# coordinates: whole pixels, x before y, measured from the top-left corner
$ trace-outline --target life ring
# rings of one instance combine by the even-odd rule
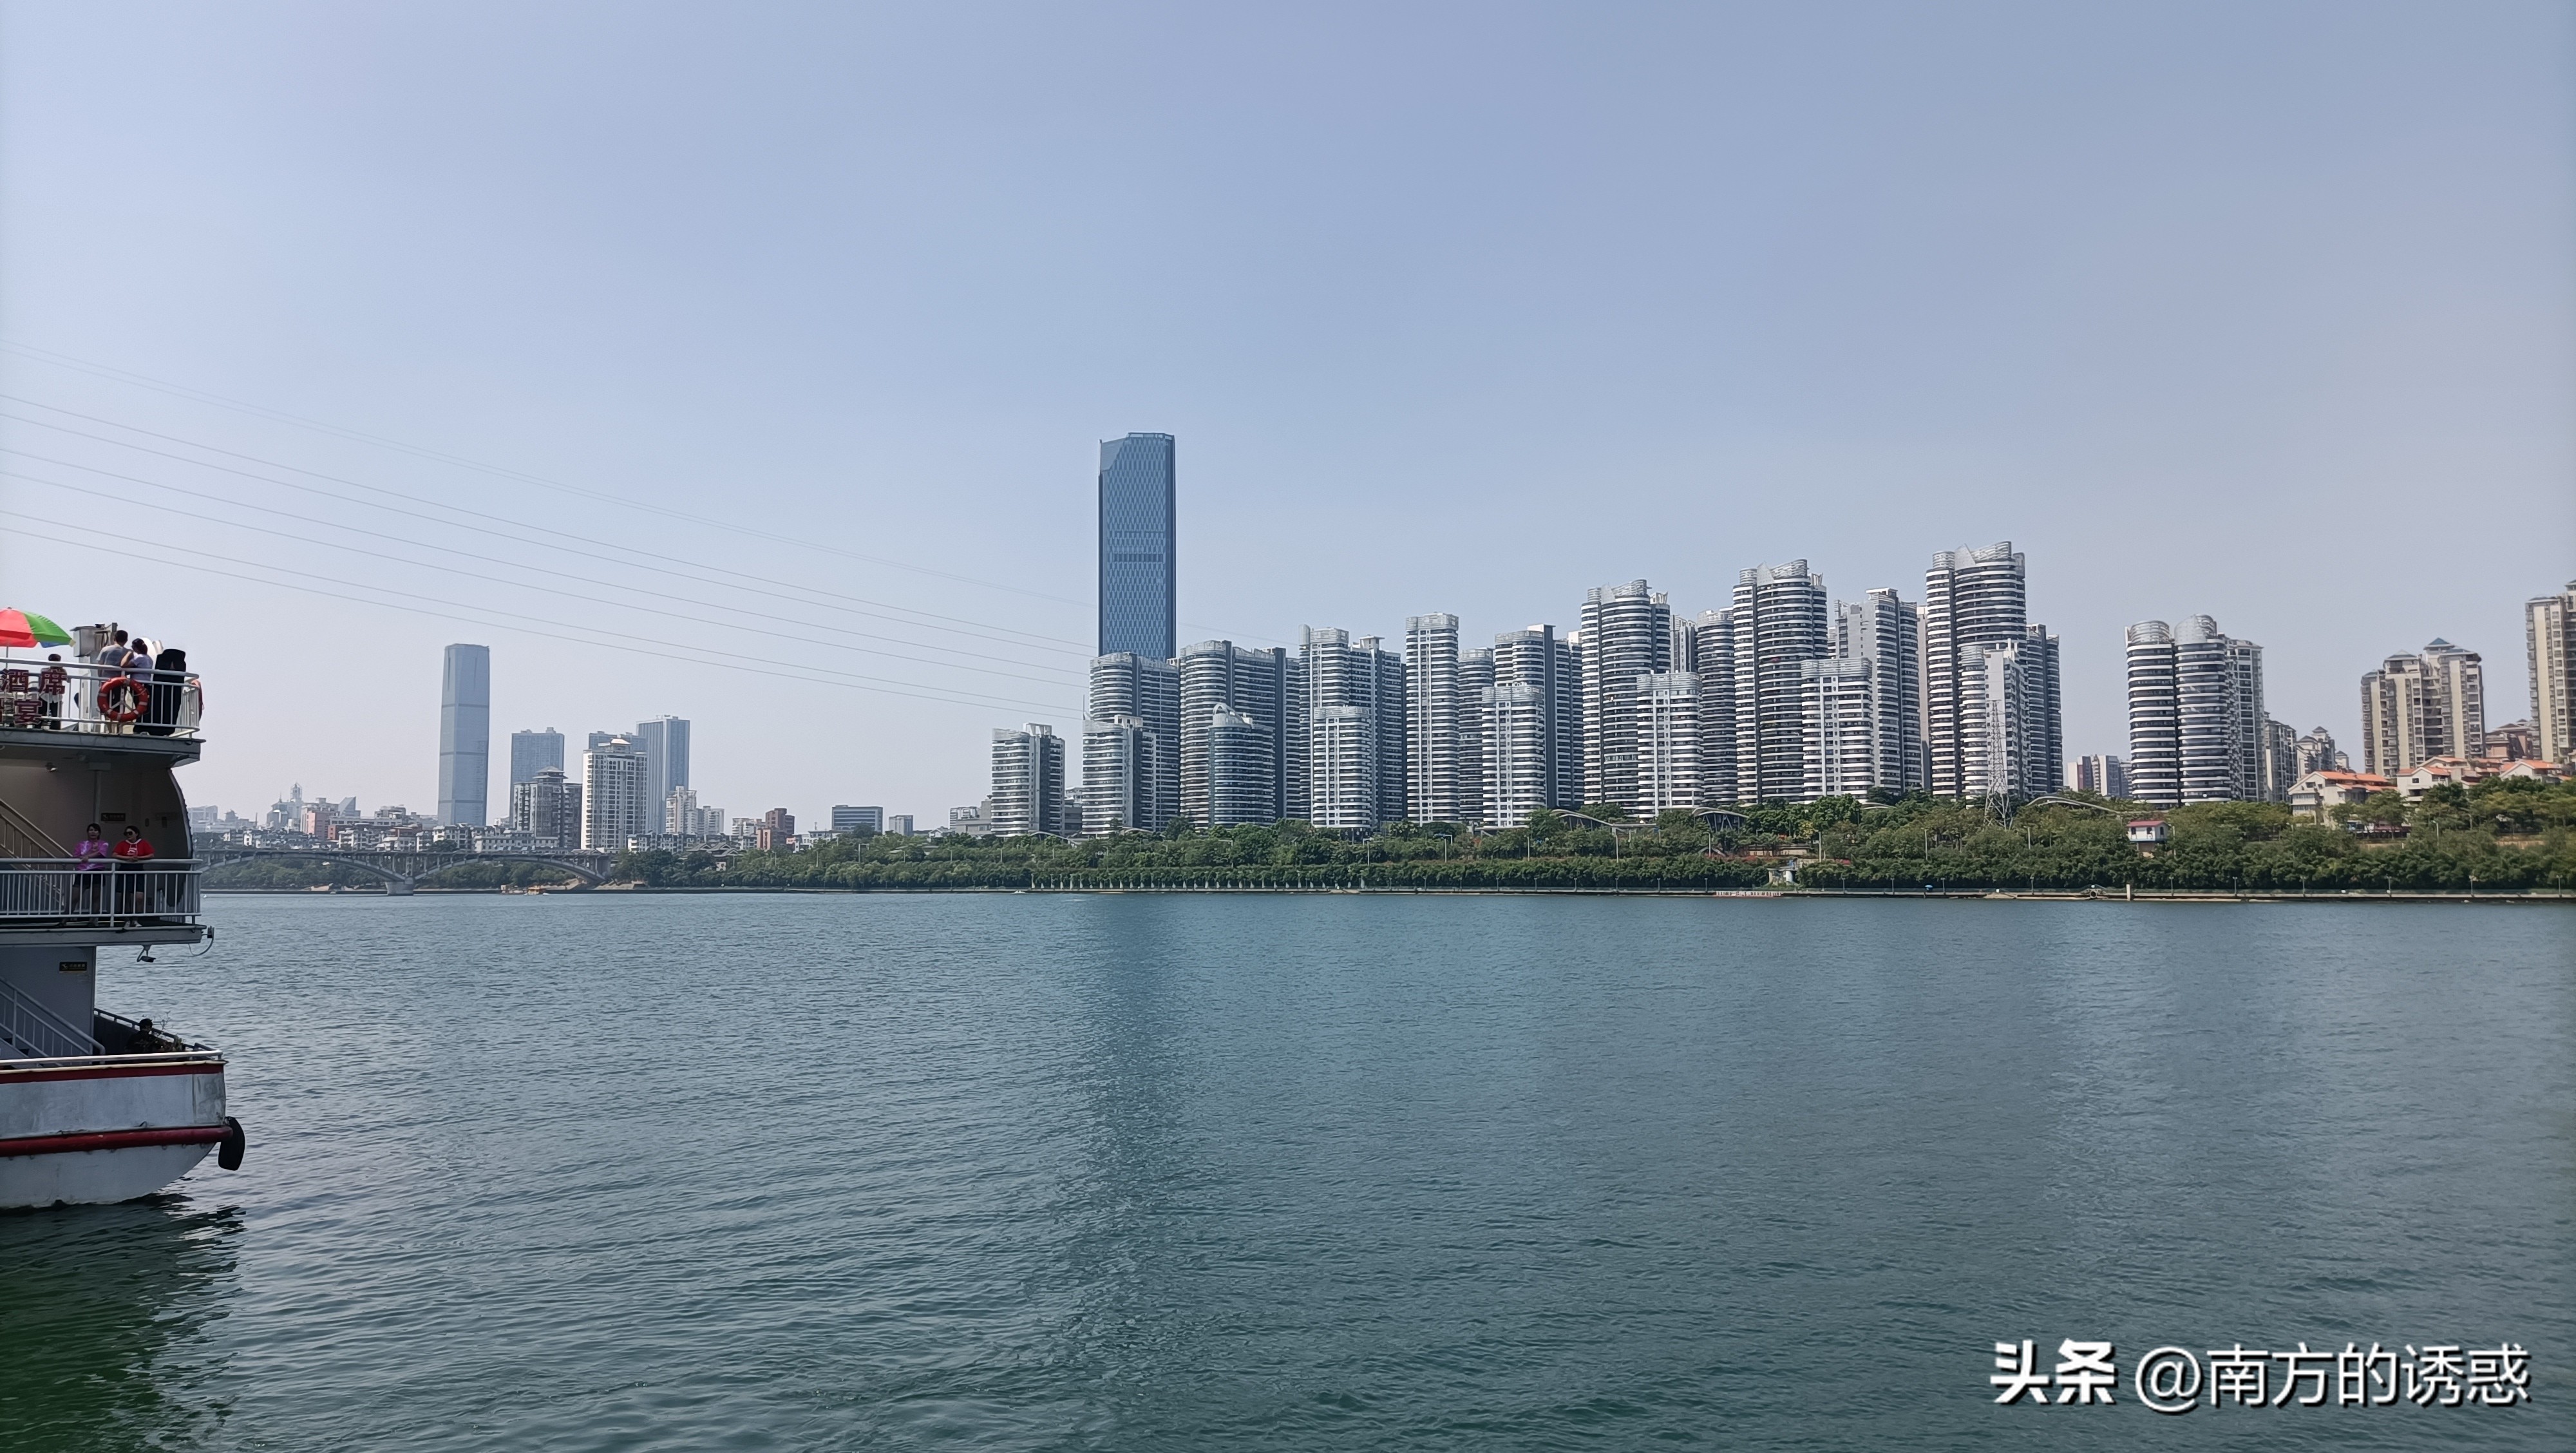
[[[98,705],[101,715],[108,720],[122,724],[131,723],[139,718],[148,699],[146,688],[129,676],[121,675],[104,682],[98,690]]]

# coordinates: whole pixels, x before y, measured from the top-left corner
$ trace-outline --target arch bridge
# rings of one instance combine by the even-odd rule
[[[606,881],[616,855],[605,851],[475,851],[468,849],[417,851],[377,851],[328,848],[253,848],[210,846],[199,849],[198,859],[208,871],[241,862],[298,860],[344,864],[376,875],[384,880],[389,895],[411,894],[419,881],[449,869],[472,863],[538,864],[562,869],[593,885]]]

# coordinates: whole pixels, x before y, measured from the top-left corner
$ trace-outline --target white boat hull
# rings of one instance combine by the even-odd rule
[[[222,1056],[208,1052],[0,1062],[0,1208],[110,1203],[152,1194],[182,1177],[237,1129],[226,1118]]]

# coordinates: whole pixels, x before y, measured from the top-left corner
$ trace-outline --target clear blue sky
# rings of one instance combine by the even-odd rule
[[[211,680],[214,742],[191,796],[251,810],[287,788],[431,805],[439,646],[463,638],[494,647],[495,726],[587,731],[669,711],[695,719],[700,787],[736,813],[864,801],[930,817],[984,792],[988,728],[1035,718],[1074,728],[1089,634],[1095,441],[1146,429],[1180,438],[1183,636],[1288,642],[1302,623],[1399,635],[1407,613],[1454,610],[1472,635],[1574,617],[1585,587],[1645,575],[1690,612],[1722,602],[1740,567],[1805,556],[1841,597],[1891,583],[1916,599],[1932,551],[2008,538],[2029,553],[2034,614],[2064,634],[2069,751],[2124,751],[2118,643],[2128,621],[2205,612],[2266,647],[2273,714],[2352,739],[2359,673],[2438,634],[2486,653],[2494,722],[2526,710],[2519,602],[2576,576],[2576,13],[2564,5],[1210,6],[93,5],[0,4],[0,394],[0,596],[65,620],[114,617],[185,645]],[[90,364],[512,471],[485,472],[86,371]],[[784,664],[761,676],[701,664],[708,649]],[[851,676],[911,682],[938,701],[866,693]]]

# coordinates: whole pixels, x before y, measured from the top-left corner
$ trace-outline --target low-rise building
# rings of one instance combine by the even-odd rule
[[[2294,817],[2315,821],[2327,821],[2334,806],[2359,804],[2374,793],[2391,790],[2391,780],[2378,775],[2339,770],[2317,770],[2304,774],[2291,788],[2287,800]]]
[[[2134,845],[2145,846],[2156,846],[2167,842],[2170,834],[2169,825],[2164,819],[2151,817],[2131,820],[2126,824],[2128,841]]]

